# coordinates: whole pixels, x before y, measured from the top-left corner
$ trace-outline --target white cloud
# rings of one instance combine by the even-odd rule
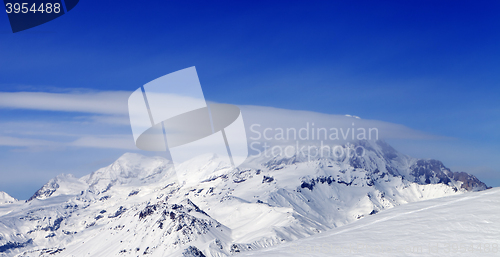
[[[130,120],[128,116],[129,115],[94,115],[96,116],[84,117],[82,118],[87,119],[88,119],[94,122],[99,123],[114,125],[123,125],[130,126]]]
[[[90,114],[83,116],[79,114],[74,116],[71,120],[41,121],[34,122],[30,121],[4,122],[0,125],[0,145],[9,146],[47,146],[54,145],[99,148],[136,149],[131,135],[125,135],[129,130],[130,122],[128,118],[128,98],[132,92],[120,91],[84,92],[55,93],[33,92],[0,92],[0,108],[25,109],[48,111],[75,112]],[[258,106],[241,106],[244,122],[246,126],[248,138],[254,136],[249,128],[253,124],[259,124],[261,133],[265,128],[294,128],[298,130],[308,125],[315,128],[342,128],[346,129],[361,128],[376,128],[380,139],[442,139],[444,138],[414,130],[402,125],[382,121],[361,119],[339,115],[325,114],[307,111],[300,111]]]
[[[130,124],[128,117],[128,98],[132,92],[124,91],[104,91],[102,92],[81,92],[59,93],[29,92],[0,92],[0,108],[10,108],[38,110],[100,114],[87,117],[80,117],[80,120],[103,124],[126,125]],[[315,127],[336,128],[378,128],[380,138],[389,139],[393,138],[416,139],[443,139],[443,137],[437,136],[414,130],[402,125],[388,122],[373,120],[357,119],[343,115],[325,114],[307,111],[300,111],[258,106],[241,106],[245,123],[248,127],[252,124],[258,123],[267,128],[289,128],[294,127],[298,129],[313,123]]]
[[[38,139],[23,138],[4,136],[0,136],[0,146],[5,146],[22,147],[43,146],[53,146],[58,144],[59,143],[51,141]]]
[[[77,112],[103,114],[124,115],[128,114],[127,100],[131,92],[121,91],[102,91],[104,92],[66,93],[25,92],[0,92],[0,108],[25,109],[50,111]]]
[[[253,129],[263,134],[264,130],[268,128],[268,136],[272,136],[274,131],[278,128],[282,128],[285,132],[287,128],[293,128],[297,131],[308,126],[310,132],[314,128],[315,132],[319,128],[324,128],[328,131],[333,128],[353,131],[354,128],[357,133],[358,128],[364,128],[367,132],[370,128],[378,130],[378,139],[405,139],[420,140],[424,139],[428,140],[443,139],[447,139],[446,137],[434,135],[412,129],[403,125],[376,120],[360,119],[343,115],[324,114],[315,112],[291,110],[268,107],[254,106],[240,106],[242,111],[246,129],[249,137],[258,137],[257,133],[251,132],[250,127],[254,124],[260,124]],[[348,139],[352,136],[351,132]]]
[[[84,147],[97,148],[109,148],[120,149],[133,150],[137,150],[133,141],[132,135],[117,135],[113,136],[90,136],[82,137],[73,142],[68,145],[73,146]]]
[[[0,146],[19,147],[26,147],[30,148],[35,147],[39,147],[36,149],[43,149],[40,147],[45,147],[46,150],[64,150],[64,147],[75,147],[98,148],[124,149],[127,150],[137,150],[134,144],[132,136],[128,135],[101,135],[99,136],[84,136],[70,142],[62,142],[40,139],[24,138],[5,136],[0,136]]]

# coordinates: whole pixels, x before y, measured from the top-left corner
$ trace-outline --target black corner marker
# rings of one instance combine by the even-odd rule
[[[79,0],[7,0],[3,0],[4,4],[11,26],[13,33],[19,32],[28,29],[38,26],[57,18],[73,8],[78,4]]]
[[[79,0],[64,0],[66,8],[66,11],[69,12],[71,10],[78,4]]]

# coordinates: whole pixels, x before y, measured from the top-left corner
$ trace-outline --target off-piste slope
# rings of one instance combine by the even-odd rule
[[[288,257],[303,256],[319,257],[328,256],[500,256],[500,230],[500,187],[485,191],[451,196],[402,205],[333,230],[306,238],[266,249],[247,253],[241,256],[277,257],[284,256]]]

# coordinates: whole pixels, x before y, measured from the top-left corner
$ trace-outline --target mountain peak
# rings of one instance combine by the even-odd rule
[[[18,200],[6,193],[7,192],[0,191],[0,205],[4,204],[8,204],[17,202]]]
[[[90,186],[92,192],[93,192],[98,194],[107,191],[111,186],[134,183],[139,183],[172,177],[175,175],[175,171],[171,162],[163,157],[156,156],[150,157],[134,153],[125,153],[114,162],[108,166],[100,169],[88,175],[81,178],[80,180]]]
[[[9,250],[7,257],[37,252],[33,245],[66,256],[98,255],[106,252],[108,256],[147,254],[177,256],[229,256],[239,252],[257,249],[294,240],[341,226],[401,204],[486,189],[485,185],[471,174],[452,172],[439,161],[413,158],[400,153],[383,141],[357,141],[340,146],[344,152],[365,149],[358,154],[336,157],[322,157],[313,153],[309,155],[251,157],[238,168],[234,168],[222,158],[212,154],[199,156],[173,167],[171,162],[161,157],[151,157],[127,153],[108,166],[79,179],[71,175],[59,175],[41,188],[30,200],[52,198],[50,201],[15,204],[6,207],[13,210],[5,220],[0,246],[17,246]],[[28,227],[33,229],[20,236],[18,231]],[[23,208],[31,208],[29,215]]]
[[[215,154],[205,154],[196,157],[190,160],[180,164],[176,166],[176,173],[180,182],[187,186],[192,186],[197,184],[203,181],[220,175],[229,173],[233,168],[231,164],[227,162],[222,158]]]
[[[48,182],[43,186],[31,197],[26,201],[31,201],[35,199],[43,200],[44,199],[60,195],[74,195],[78,194],[87,187],[87,185],[71,174],[60,174],[55,177]]]
[[[125,153],[114,162],[108,166],[100,169],[82,178],[85,181],[89,184],[92,184],[101,179],[107,179],[112,181],[146,177],[159,172],[163,169],[170,167],[171,162],[168,160],[159,156],[149,157],[143,155],[132,153]]]

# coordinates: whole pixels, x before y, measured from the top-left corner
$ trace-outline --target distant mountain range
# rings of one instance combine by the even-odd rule
[[[210,256],[228,256],[292,241],[336,228],[401,204],[488,189],[486,185],[474,176],[466,173],[452,172],[437,160],[416,159],[399,153],[383,141],[360,141],[342,146],[351,149],[361,146],[366,150],[364,156],[321,158],[302,155],[266,157],[264,155],[251,157],[242,165],[235,169],[214,155],[203,155],[175,167],[177,171],[197,180],[195,186],[179,185],[173,164],[160,157],[147,157],[136,154],[125,154],[112,164],[79,179],[71,175],[60,175],[51,180],[26,201],[17,201],[4,193],[0,193],[0,256]]]

